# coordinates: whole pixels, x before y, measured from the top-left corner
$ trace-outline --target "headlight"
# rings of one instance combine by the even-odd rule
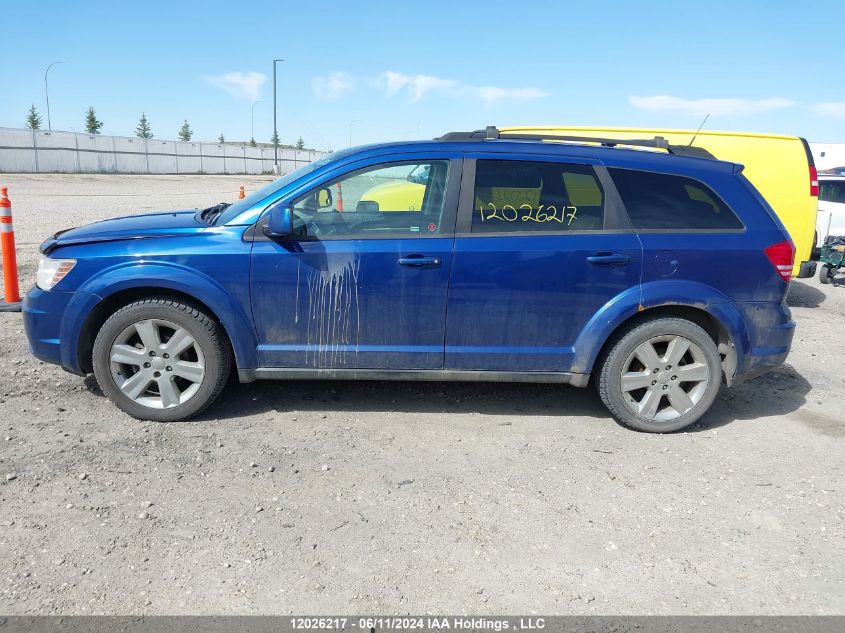
[[[49,290],[65,277],[72,269],[77,261],[73,259],[53,259],[43,256],[40,260],[37,275],[36,285],[43,290]]]

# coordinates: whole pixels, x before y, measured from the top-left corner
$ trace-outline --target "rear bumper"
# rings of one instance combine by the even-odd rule
[[[816,272],[817,262],[813,261],[805,261],[801,262],[796,275],[794,276],[797,278],[810,278],[815,276]]]
[[[753,303],[738,304],[746,319],[751,346],[742,360],[741,367],[732,384],[737,384],[765,373],[782,364],[786,359],[790,351],[796,324],[791,318],[791,313],[785,303]]]

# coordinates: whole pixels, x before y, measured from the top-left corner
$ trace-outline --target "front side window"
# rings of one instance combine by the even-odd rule
[[[744,226],[731,209],[708,187],[699,181],[682,176],[627,169],[608,168],[635,229],[682,230],[741,230]]]
[[[329,237],[404,237],[449,232],[441,226],[449,168],[449,160],[430,160],[419,162],[382,164],[355,171],[315,188],[293,202],[294,233],[301,238],[319,239]]]
[[[473,215],[471,226],[471,233],[524,232],[549,232],[595,230],[602,230],[604,217],[604,194],[592,167],[583,165],[533,161],[477,160]]]
[[[821,181],[819,189],[819,200],[822,201],[838,203],[845,203],[845,181]]]

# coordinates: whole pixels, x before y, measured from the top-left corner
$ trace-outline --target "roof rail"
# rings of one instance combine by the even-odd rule
[[[687,145],[670,145],[666,139],[660,136],[656,136],[651,139],[615,139],[611,138],[564,135],[534,134],[507,131],[501,132],[494,126],[488,126],[483,130],[478,130],[471,132],[449,132],[435,139],[439,141],[479,141],[502,140],[553,141],[598,144],[604,147],[612,147],[621,146],[654,148],[666,150],[670,154],[715,159],[713,155],[703,148]]]

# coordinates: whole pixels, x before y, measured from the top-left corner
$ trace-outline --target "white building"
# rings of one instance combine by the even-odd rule
[[[827,170],[831,170],[835,168],[841,168],[845,172],[845,144],[819,143],[810,143],[811,150],[817,170],[821,173]]]

